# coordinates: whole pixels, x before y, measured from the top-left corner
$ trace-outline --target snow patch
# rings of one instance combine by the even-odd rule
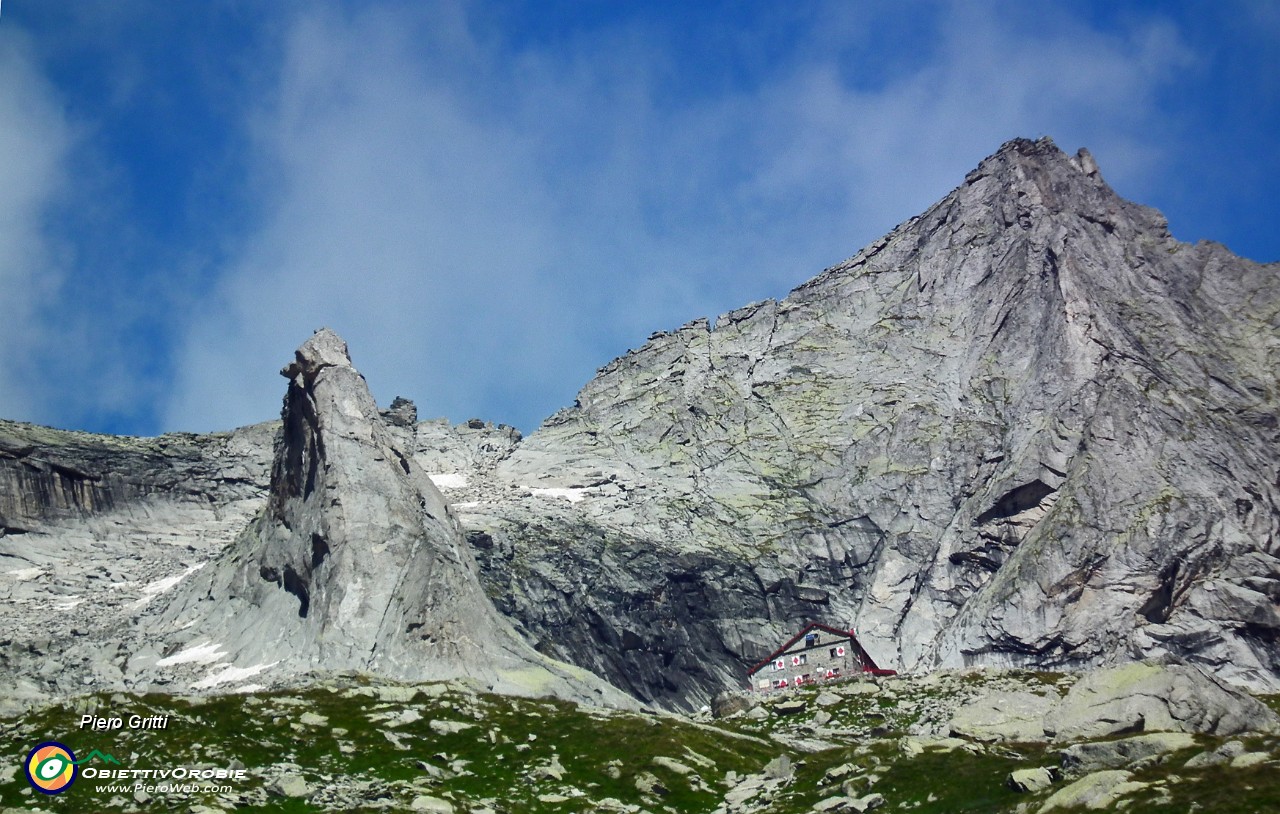
[[[452,504],[455,509],[471,509],[479,507],[481,505],[479,501],[470,501],[466,502],[461,502]]]
[[[587,495],[585,489],[581,488],[566,488],[553,487],[549,488],[534,488],[529,491],[536,497],[555,499],[559,498],[568,500],[572,503],[576,503],[585,499]]]
[[[221,644],[206,641],[190,647],[171,656],[161,658],[156,662],[156,666],[166,666],[187,663],[201,663],[205,664],[217,662],[223,660],[227,654],[223,652]]]
[[[274,666],[280,662],[264,663],[247,667],[237,667],[233,665],[228,665],[218,672],[212,672],[205,678],[191,685],[192,689],[207,689],[224,683],[241,681],[258,674]]]
[[[177,585],[181,580],[198,570],[204,567],[205,563],[201,563],[189,567],[181,573],[160,579],[143,587],[141,597],[134,605],[135,609],[144,606],[156,597],[167,592]]]
[[[458,489],[467,487],[469,482],[465,474],[461,473],[436,473],[428,476],[438,489]]]
[[[12,570],[6,572],[19,581],[26,581],[34,579],[44,574],[44,570],[38,567]]]

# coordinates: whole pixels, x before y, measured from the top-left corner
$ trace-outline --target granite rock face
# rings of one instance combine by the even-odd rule
[[[149,637],[183,639],[183,651],[155,660],[155,668],[181,663],[183,653],[198,653],[213,666],[195,686],[240,682],[259,673],[293,676],[304,672],[356,670],[409,680],[469,679],[496,691],[511,694],[554,695],[590,702],[630,703],[630,699],[584,671],[558,663],[533,651],[496,611],[479,584],[476,563],[444,498],[405,449],[404,422],[384,422],[362,376],[352,366],[345,341],[325,328],[308,340],[281,374],[289,380],[265,508],[210,566],[185,580],[153,618],[139,623]],[[391,417],[408,413],[412,405],[399,403]],[[152,669],[145,659],[134,659],[142,675]]]
[[[225,548],[264,505],[276,425],[266,424],[210,435],[173,434],[149,439],[107,437],[0,421],[0,602],[5,620],[0,638],[0,712],[8,697],[31,700],[92,689],[120,686],[131,649],[118,633],[117,628]]]
[[[373,402],[333,401],[339,446],[362,443],[386,471],[416,485],[428,524],[459,522],[471,550],[442,543],[429,556],[451,563],[477,558],[484,592],[538,651],[584,668],[646,701],[692,708],[745,681],[745,670],[809,619],[852,628],[880,665],[904,669],[973,665],[1081,669],[1162,656],[1185,659],[1231,683],[1280,690],[1280,463],[1280,290],[1277,267],[1240,259],[1218,244],[1179,244],[1157,212],[1118,198],[1086,151],[1068,156],[1047,140],[1008,142],[935,206],[777,301],[765,301],[663,334],[604,367],[576,399],[529,437],[481,422],[415,422],[411,404],[396,403],[382,421],[345,425],[348,409],[376,418]],[[351,639],[386,632],[368,611],[339,614],[349,590],[320,578],[339,564],[334,535],[360,540],[382,507],[346,495],[351,479],[296,463],[277,458],[269,497],[264,428],[217,436],[142,440],[89,438],[6,424],[0,428],[0,553],[16,558],[0,574],[0,592],[36,605],[61,591],[96,600],[111,593],[68,560],[73,586],[25,553],[21,540],[97,540],[89,526],[124,538],[153,520],[193,548],[164,561],[163,576],[268,604],[297,625],[335,625],[337,644],[317,629],[308,635],[335,657],[396,666],[403,654],[352,650]],[[104,558],[105,577],[128,602],[139,601],[151,575],[117,574]],[[418,609],[401,588],[382,586],[385,608],[407,629]],[[231,544],[236,580],[215,585],[210,567],[187,572]],[[260,507],[248,534],[261,554],[231,541]],[[321,518],[319,492],[340,502]],[[343,368],[318,361],[322,377]]]
[[[576,400],[459,493],[461,517],[477,543],[491,594],[548,651],[586,663],[639,696],[699,703],[811,618],[852,626],[881,665],[909,669],[977,664],[1075,669],[1173,653],[1238,684],[1276,689],[1280,655],[1279,487],[1280,299],[1276,268],[1235,257],[1220,245],[1177,243],[1159,213],[1117,197],[1086,151],[1070,157],[1047,140],[1009,142],[927,212],[777,301],[766,301],[665,334],[603,368]]]

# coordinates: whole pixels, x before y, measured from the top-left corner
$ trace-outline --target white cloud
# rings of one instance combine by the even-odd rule
[[[756,179],[763,196],[800,195],[805,188],[825,188],[841,215],[826,225],[874,223],[874,233],[861,235],[867,240],[943,196],[978,160],[1010,137],[1052,135],[1066,151],[1087,145],[1099,157],[1108,178],[1141,178],[1158,160],[1156,92],[1188,58],[1170,28],[1156,21],[1126,35],[1102,34],[1053,16],[1030,24],[989,5],[956,4],[942,20],[936,55],[869,91],[841,79],[838,60],[821,61],[765,92],[759,107],[769,115],[767,161]]]
[[[317,326],[330,324],[351,342],[356,363],[375,385],[439,383],[444,398],[425,388],[410,394],[439,410],[461,410],[484,401],[495,379],[533,385],[543,358],[573,343],[562,335],[570,305],[552,301],[537,279],[556,274],[550,201],[531,167],[537,163],[527,139],[502,123],[478,121],[459,94],[432,74],[437,61],[420,57],[414,48],[454,48],[448,40],[408,43],[405,31],[378,14],[347,22],[321,15],[300,20],[289,38],[281,85],[272,103],[255,113],[253,124],[265,173],[277,186],[267,192],[269,219],[228,273],[217,300],[206,304],[189,338],[169,422],[176,426],[213,426],[259,418],[276,402],[284,384],[272,373]]]
[[[0,268],[0,415],[11,418],[38,419],[49,384],[41,379],[35,361],[39,350],[57,327],[42,319],[42,310],[54,299],[60,282],[60,248],[49,238],[45,219],[51,205],[65,189],[64,164],[72,143],[72,132],[59,105],[56,92],[34,65],[28,44],[17,31],[0,29]]]
[[[925,57],[869,82],[855,74],[861,60],[875,59],[865,35],[844,51],[830,43],[838,26],[825,19],[810,40],[825,43],[761,85],[694,102],[663,98],[663,72],[679,59],[649,32],[624,28],[569,40],[554,51],[529,48],[514,54],[491,32],[474,32],[457,9],[433,18],[405,9],[341,16],[308,7],[290,27],[277,86],[249,118],[257,150],[252,160],[267,217],[193,318],[166,420],[172,428],[209,429],[260,420],[274,411],[284,384],[273,373],[314,328],[326,323],[345,335],[381,402],[398,393],[417,399],[424,415],[482,416],[526,425],[564,403],[608,356],[689,318],[721,312],[764,295],[779,295],[940,197],[985,155],[1011,136],[1052,134],[1065,149],[1089,145],[1109,178],[1139,184],[1152,173],[1151,131],[1160,124],[1155,95],[1188,60],[1174,32],[1157,20],[1105,35],[1060,15],[1031,19],[1000,6],[977,12],[956,3],[942,18]]]

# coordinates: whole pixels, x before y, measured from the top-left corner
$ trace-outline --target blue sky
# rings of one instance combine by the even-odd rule
[[[7,0],[0,16],[0,416],[59,426],[135,434],[228,428],[276,416],[285,382],[276,373],[313,329],[328,324],[346,337],[380,404],[399,394],[416,400],[421,416],[480,417],[532,430],[613,357],[643,344],[648,335],[787,291],[941,198],[1009,137],[1050,135],[1068,152],[1087,145],[1119,193],[1163,210],[1180,240],[1214,239],[1257,261],[1280,260],[1280,3],[1245,0],[1151,3],[980,2],[682,3]]]

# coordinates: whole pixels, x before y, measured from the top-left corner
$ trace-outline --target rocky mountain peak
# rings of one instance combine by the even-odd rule
[[[326,326],[315,332],[295,353],[295,361],[281,370],[281,376],[293,380],[302,375],[304,382],[311,382],[324,367],[353,368],[346,342],[337,334]]]
[[[361,374],[352,366],[346,343],[333,331],[322,328],[297,350],[294,362],[281,371],[289,380],[275,452],[267,505],[236,541],[208,566],[181,584],[141,625],[145,633],[173,643],[168,654],[132,660],[141,675],[152,678],[187,662],[184,654],[197,654],[203,676],[195,676],[194,687],[214,687],[308,671],[367,670],[394,677],[419,680],[463,678],[506,692],[630,704],[627,698],[584,672],[547,659],[532,650],[496,612],[479,584],[476,564],[451,510],[405,444],[412,438],[383,420]]]
[[[1007,142],[939,203],[788,294],[652,336],[644,346],[610,363],[580,392],[576,406],[555,415],[499,465],[498,474],[517,483],[570,487],[613,479],[565,509],[572,519],[539,535],[520,508],[482,522],[496,549],[554,550],[556,538],[627,540],[668,552],[668,562],[680,562],[678,592],[639,578],[627,603],[654,628],[680,629],[705,651],[723,648],[750,664],[808,619],[848,622],[878,662],[908,669],[966,664],[1087,666],[1137,656],[1177,655],[1254,686],[1278,686],[1280,562],[1271,551],[1280,534],[1275,466],[1280,328],[1275,272],[1210,245],[1174,241],[1161,214],[1118,197],[1085,150],[1070,157],[1047,139]],[[639,642],[615,674],[633,677],[661,636]],[[697,626],[695,606],[717,607],[705,628]],[[682,676],[700,681],[707,664],[686,663]],[[539,609],[525,605],[517,615],[536,629]],[[612,612],[589,598],[582,602],[601,617]]]
[[[1076,185],[1085,187],[1106,188],[1096,161],[1087,148],[1081,148],[1072,156],[1059,148],[1051,138],[1044,137],[1037,140],[1018,138],[1006,142],[993,154],[982,160],[977,167],[966,176],[965,183],[972,184],[983,178],[989,177],[998,180],[997,188],[1015,197],[1026,192],[1022,184],[1052,178],[1061,190]]]

